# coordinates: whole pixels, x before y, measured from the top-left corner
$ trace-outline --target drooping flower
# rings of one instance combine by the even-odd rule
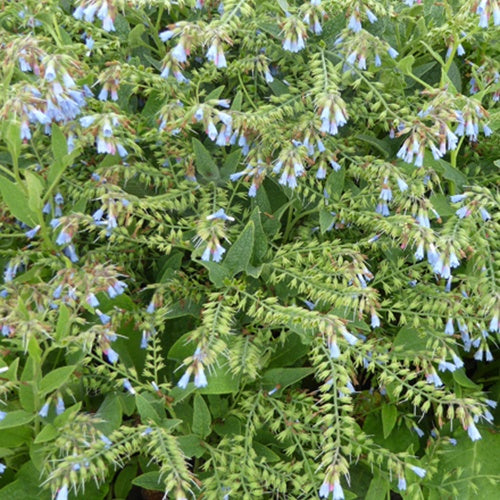
[[[427,472],[426,470],[420,467],[414,465],[410,465],[410,469],[417,475],[421,478],[425,477],[425,476]]]
[[[69,485],[65,484],[58,490],[55,500],[67,500],[68,498],[68,486]]]
[[[48,402],[46,402],[42,407],[38,413],[40,417],[46,418],[48,415],[50,403]]]

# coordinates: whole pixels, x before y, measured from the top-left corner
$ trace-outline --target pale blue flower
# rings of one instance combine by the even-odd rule
[[[58,491],[55,500],[67,500],[68,498],[68,488],[67,484],[64,484]]]
[[[424,469],[417,466],[411,465],[410,468],[413,472],[421,478],[425,477],[427,471]]]

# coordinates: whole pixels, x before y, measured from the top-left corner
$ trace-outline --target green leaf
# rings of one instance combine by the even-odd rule
[[[35,362],[39,362],[41,359],[42,350],[39,345],[37,338],[35,336],[31,336],[28,342],[28,352],[30,356]]]
[[[215,424],[214,427],[215,432],[220,436],[224,436],[234,434],[236,435],[241,433],[241,421],[236,417],[231,415],[221,422],[220,421]]]
[[[364,500],[379,500],[387,498],[387,496],[390,490],[390,484],[388,480],[376,472],[371,482],[368,490]]]
[[[78,413],[81,409],[82,405],[82,401],[80,401],[68,408],[60,415],[56,416],[54,423],[58,428],[64,425],[74,417],[74,415]]]
[[[276,78],[274,78],[273,82],[272,82],[268,84],[274,94],[279,97],[280,96],[285,95],[289,93],[289,89],[287,85],[286,85],[281,81]]]
[[[160,491],[165,491],[165,485],[161,478],[160,471],[151,471],[143,474],[133,479],[132,484],[138,486],[147,490]]]
[[[207,387],[198,389],[199,394],[223,394],[236,393],[239,389],[239,379],[236,378],[223,367],[216,367],[211,373],[207,374],[207,379],[208,383]]]
[[[59,368],[53,370],[43,377],[40,384],[40,394],[42,397],[59,388],[65,384],[68,381],[76,367],[77,366],[72,365]]]
[[[240,111],[242,102],[243,94],[241,90],[238,90],[232,102],[231,108],[230,109],[234,111]],[[240,151],[242,150],[237,150]]]
[[[16,476],[16,480],[8,484],[0,490],[0,500],[51,500],[52,496],[49,490],[43,490],[40,486],[40,473],[31,461],[28,461],[23,464]]]
[[[128,40],[130,48],[131,47],[138,47],[142,45],[145,45],[145,42],[141,38],[146,29],[144,25],[145,24],[139,23],[141,24],[138,24],[132,29],[128,35]]]
[[[223,262],[224,268],[228,269],[232,276],[246,269],[250,261],[254,244],[254,239],[255,227],[253,221],[250,220],[247,224],[238,238],[229,250],[226,257]]]
[[[240,163],[242,154],[239,147],[238,149],[232,152],[227,156],[221,169],[220,170],[220,175],[221,179],[227,180],[231,174],[233,174],[237,169]]]
[[[199,436],[204,439],[210,434],[211,430],[211,415],[208,407],[203,397],[199,394],[195,394],[193,406],[194,406],[192,428],[193,432]]]
[[[250,221],[252,221],[254,225],[254,241],[252,257],[252,263],[256,265],[260,264],[266,253],[268,248],[268,243],[267,236],[263,228],[261,221],[261,213],[259,207],[255,207],[250,217]]]
[[[303,367],[299,368],[274,368],[266,371],[263,376],[262,381],[263,387],[267,390],[271,390],[277,387],[282,390],[306,377],[314,372],[314,368],[310,367]]]
[[[58,163],[63,164],[64,157],[68,154],[67,142],[65,137],[59,126],[56,124],[52,124],[51,133],[51,144],[52,152],[55,162],[60,162]],[[50,184],[55,176],[49,173],[48,180]]]
[[[190,331],[180,337],[172,346],[169,351],[167,357],[171,359],[182,361],[186,358],[193,355],[195,348],[195,344],[190,340],[191,336]]]
[[[41,178],[36,174],[27,170],[25,173],[26,183],[28,191],[28,203],[29,207],[33,212],[35,214],[39,214],[42,208],[42,204],[41,202],[44,189],[44,184]]]
[[[7,144],[7,148],[9,152],[14,163],[16,162],[19,157],[21,148],[22,141],[21,136],[20,130],[21,130],[19,122],[13,120],[7,121],[3,133],[3,138]]]
[[[59,309],[59,314],[57,322],[55,334],[55,340],[60,341],[68,335],[70,326],[70,312],[68,308],[65,304],[62,304]]]
[[[58,433],[57,429],[51,424],[47,424],[36,437],[34,441],[35,444],[38,444],[47,442],[51,441],[57,437]]]
[[[1,432],[1,443],[2,449],[9,449],[18,448],[21,446],[27,445],[33,441],[33,430],[31,426],[27,424],[17,427],[9,428],[8,432]]]
[[[345,169],[341,168],[340,170],[336,171],[332,171],[328,176],[325,186],[327,193],[335,199],[339,199],[341,196],[344,189],[345,175]]]
[[[95,416],[103,421],[95,425],[103,434],[108,435],[115,430],[118,429],[122,422],[122,408],[119,399],[116,394],[107,394],[107,396],[101,404]]]
[[[115,498],[119,498],[126,499],[132,487],[132,481],[136,476],[138,467],[136,463],[128,465],[120,471],[116,478],[114,482],[114,490]]]
[[[258,457],[263,457],[267,463],[279,462],[282,459],[276,453],[272,451],[269,447],[255,441],[253,443],[253,447]]]
[[[187,457],[194,457],[199,458],[205,454],[206,450],[201,444],[202,442],[200,437],[194,434],[188,434],[190,435],[178,436],[177,440],[182,451]]]
[[[60,128],[56,124],[52,124],[52,137],[51,144],[54,160],[50,166],[47,178],[48,185],[51,187],[61,175],[65,168],[71,164],[80,151],[76,150],[69,154],[68,153],[66,138]]]
[[[465,372],[464,368],[462,368],[455,370],[452,374],[453,378],[459,385],[463,387],[478,390],[482,389],[480,388],[482,387],[478,385],[468,378]]]
[[[198,173],[203,177],[208,180],[215,181],[219,179],[219,171],[217,166],[211,155],[208,151],[198,139],[194,138],[192,140],[192,145],[195,156],[195,161]]]
[[[381,411],[383,430],[383,435],[386,439],[391,433],[395,425],[397,418],[398,413],[397,408],[393,405],[387,404],[382,405],[382,413]]]
[[[269,368],[282,367],[293,365],[295,361],[296,361],[307,354],[309,350],[309,346],[305,345],[297,334],[293,333],[289,333],[286,337],[285,342],[276,349],[268,364]]]
[[[143,396],[137,393],[135,397],[136,401],[137,409],[141,418],[141,421],[146,425],[152,422],[159,424],[161,420],[161,416],[157,412],[151,403]]]
[[[205,99],[205,101],[208,101],[214,99],[219,99],[221,95],[224,90],[225,86],[223,84],[212,91]]]
[[[459,94],[460,93],[462,92],[462,81],[460,71],[455,61],[452,61],[452,62],[448,71],[448,75],[447,75],[449,79]]]
[[[206,268],[209,272],[209,278],[212,283],[217,287],[222,287],[225,279],[230,278],[230,273],[228,269],[220,263],[209,261],[200,261],[200,264]]]
[[[21,426],[30,422],[34,419],[34,413],[28,412],[21,410],[17,410],[10,412],[6,412],[6,415],[3,420],[0,421],[0,430],[3,430],[9,428],[17,427]]]
[[[393,346],[397,353],[401,353],[403,357],[407,357],[411,353],[416,353],[424,351],[426,348],[426,340],[425,336],[421,335],[417,330],[411,327],[402,327],[394,339]]]
[[[424,45],[429,52],[436,60],[443,68],[445,65],[445,63],[440,55],[434,50],[425,42],[424,41],[420,41],[421,44]]]
[[[334,222],[335,218],[335,217],[329,210],[322,208],[319,213],[319,217],[320,227],[321,233],[323,234],[329,230],[332,226]]]
[[[430,166],[434,167],[436,171],[440,174],[442,174],[444,178],[448,180],[453,181],[458,189],[461,189],[463,185],[468,183],[467,177],[459,170],[446,161],[441,159],[435,160],[432,155],[429,151],[425,151],[424,156],[424,164]]]
[[[500,434],[493,432],[490,428],[478,426],[482,439],[472,442],[465,431],[456,431],[454,436],[457,441],[456,446],[447,446],[439,456],[438,471],[433,476],[433,481],[444,494],[439,498],[451,498],[468,499],[481,498],[486,500],[498,498],[498,485],[500,481]]]
[[[7,205],[12,215],[29,226],[32,227],[36,226],[37,217],[35,212],[29,207],[29,201],[21,187],[20,187],[3,176],[0,179],[0,192],[4,201]]]
[[[409,55],[398,61],[396,67],[404,74],[409,74],[411,73],[413,64],[415,60],[415,56]]]
[[[373,146],[386,158],[389,156],[390,146],[385,140],[381,140],[373,136],[368,135],[364,134],[357,134],[356,138]]]
[[[35,391],[32,382],[23,382],[20,386],[18,390],[19,398],[21,405],[26,411],[31,413],[35,411]]]
[[[449,216],[454,214],[456,209],[454,209],[451,205],[448,197],[440,193],[434,193],[429,200],[436,211],[442,216]]]

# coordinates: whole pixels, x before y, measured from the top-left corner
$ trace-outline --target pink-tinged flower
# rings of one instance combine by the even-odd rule
[[[177,60],[178,62],[183,63],[187,62],[187,53],[184,46],[181,41],[172,49],[171,53],[173,58]]]
[[[58,491],[55,500],[67,500],[68,498],[68,488],[67,484],[64,484]]]
[[[207,59],[213,62],[217,68],[222,68],[227,67],[226,59],[224,53],[220,44],[218,40],[214,40],[208,50],[206,54]]]

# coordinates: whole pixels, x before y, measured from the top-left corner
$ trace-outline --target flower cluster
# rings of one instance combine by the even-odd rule
[[[130,128],[122,117],[113,113],[98,114],[86,115],[79,120],[82,127],[94,138],[97,152],[103,154],[118,154],[122,157],[128,156],[128,152],[118,138],[114,133],[116,128],[122,126],[130,130]]]
[[[299,19],[293,16],[289,16],[283,23],[282,32],[284,36],[282,46],[284,50],[294,53],[298,52],[305,48],[305,39],[307,39],[306,25]]]
[[[320,131],[325,132],[331,135],[336,135],[339,128],[344,126],[347,122],[348,117],[345,103],[338,94],[324,94],[317,97],[316,106],[321,119],[321,126]]]
[[[234,221],[234,218],[229,216],[225,213],[224,209],[221,209],[216,212],[207,216],[204,224],[201,224],[198,233],[196,246],[200,246],[204,243],[206,246],[202,254],[201,259],[204,261],[209,261],[220,262],[226,250],[220,243],[221,239],[226,238],[225,233],[225,221]]]
[[[192,357],[189,357],[184,360],[184,365],[189,365],[185,372],[177,384],[179,388],[185,389],[189,382],[191,375],[194,374],[194,385],[198,388],[206,387],[208,384],[204,369],[204,364],[206,357],[206,355],[200,347],[197,347]]]
[[[78,0],[77,7],[73,13],[74,19],[83,20],[92,23],[96,17],[101,20],[103,29],[107,31],[115,31],[114,21],[116,17],[116,9],[112,0]]]

